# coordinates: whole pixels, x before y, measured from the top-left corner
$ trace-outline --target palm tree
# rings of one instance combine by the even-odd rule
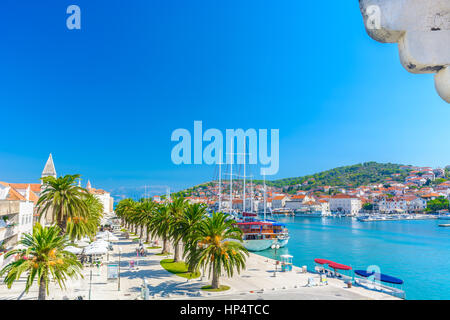
[[[122,219],[122,221],[126,228],[131,228],[133,225],[133,219],[136,207],[136,202],[129,198],[127,199],[121,200],[118,204],[116,208],[116,212],[118,216]]]
[[[67,175],[63,177],[56,178],[52,177],[47,177],[43,178],[44,190],[40,196],[37,205],[37,211],[41,217],[44,214],[51,214],[54,222],[59,226],[62,233],[65,232],[68,218],[72,218],[76,217],[87,218],[89,213],[88,207],[85,200],[88,193],[87,190],[76,185],[76,179],[80,178],[80,175],[76,174],[77,175]]]
[[[183,230],[181,226],[181,222],[183,219],[184,213],[188,203],[183,197],[175,197],[172,202],[168,204],[167,209],[169,211],[171,224],[170,231],[170,236],[172,240],[174,248],[174,262],[178,262],[181,260],[180,253],[180,243],[183,237]]]
[[[137,202],[133,201],[130,205],[127,212],[127,218],[129,222],[133,228],[133,232],[137,235],[138,233],[138,229],[140,226],[140,221],[138,213],[139,203],[140,202]],[[141,229],[141,233],[140,237],[142,237],[142,227]]]
[[[119,202],[116,207],[115,211],[117,215],[121,220],[121,224],[126,228],[129,226],[127,226],[126,215],[126,206],[125,204],[127,200],[132,200],[130,199],[124,199],[120,201]]]
[[[33,234],[24,234],[20,242],[26,249],[16,249],[6,253],[5,258],[13,255],[17,255],[17,260],[10,263],[0,271],[0,277],[6,273],[4,281],[10,289],[15,280],[19,279],[23,272],[28,272],[25,291],[28,292],[34,281],[36,279],[39,286],[39,291],[38,300],[45,300],[46,296],[49,292],[48,285],[51,278],[57,283],[61,289],[65,288],[65,281],[69,278],[80,276],[82,277],[81,272],[82,266],[74,254],[64,250],[69,243],[68,238],[61,235],[61,230],[58,226],[42,227],[38,222],[33,228]]]
[[[86,236],[90,237],[92,239],[95,235],[97,231],[100,224],[104,209],[103,210],[103,205],[98,198],[91,194],[87,194],[85,199],[89,214],[87,218],[81,217],[68,217],[67,222],[66,233],[72,241],[76,239],[80,239]]]
[[[171,216],[166,205],[158,205],[154,214],[150,220],[149,227],[152,236],[157,236],[163,239],[163,243],[162,254],[168,253],[168,241],[170,233],[171,223]]]
[[[197,243],[192,241],[196,233],[199,229],[203,220],[207,217],[206,212],[206,207],[202,204],[195,203],[197,204],[188,205],[184,214],[180,222],[180,230],[183,235],[182,240],[184,243],[184,250],[183,257],[187,256],[191,250],[195,250]]]
[[[142,234],[144,227],[146,231],[146,238],[145,242],[149,242],[151,224],[151,220],[156,211],[157,208],[156,203],[149,199],[142,199],[140,203],[138,204],[137,209],[137,218],[138,222],[141,227],[141,237],[142,239]]]
[[[227,276],[232,277],[236,269],[238,273],[245,268],[246,258],[249,254],[242,244],[242,232],[239,228],[235,226],[235,221],[231,219],[227,220],[225,214],[221,212],[213,212],[212,217],[208,217],[202,221],[198,229],[192,236],[191,241],[197,244],[196,248],[190,248],[187,257],[187,262],[191,270],[197,270],[202,267],[204,271],[208,267],[209,275],[212,279],[212,288],[217,290],[220,286],[219,279],[223,270],[227,271]]]

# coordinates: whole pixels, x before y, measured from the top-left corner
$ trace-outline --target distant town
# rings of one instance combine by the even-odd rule
[[[409,165],[378,164],[374,162],[364,164],[339,168],[315,175],[294,179],[286,179],[275,181],[268,181],[266,188],[266,210],[288,209],[293,211],[316,212],[328,212],[346,215],[355,215],[366,212],[391,213],[414,213],[443,212],[448,211],[450,190],[449,167],[443,168],[420,167]],[[203,203],[212,208],[218,208],[219,194],[219,188],[218,181],[212,181],[175,193],[185,197],[192,203]],[[246,181],[245,209],[250,211],[259,212],[264,211],[264,186],[262,181]],[[244,205],[242,180],[233,181],[232,210],[243,210]],[[221,181],[221,208],[229,209],[230,201],[229,180]],[[347,175],[348,185],[316,185],[328,181],[337,181],[341,184],[343,179],[336,177],[336,173],[341,171],[343,176]],[[163,200],[166,196],[155,196],[154,200],[158,202]],[[362,183],[371,180],[378,180],[373,183]],[[354,174],[358,169],[360,174]]]

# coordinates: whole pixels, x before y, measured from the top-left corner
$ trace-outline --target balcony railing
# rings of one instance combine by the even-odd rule
[[[0,241],[2,241],[11,237],[17,234],[18,234],[19,229],[17,225],[11,225],[13,226],[1,227],[0,228]]]
[[[16,214],[18,214],[20,209],[20,201],[8,200],[0,200],[0,216]]]

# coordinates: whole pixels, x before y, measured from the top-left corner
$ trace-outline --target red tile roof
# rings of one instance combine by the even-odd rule
[[[18,183],[9,183],[10,186],[16,189],[27,189],[29,184],[30,188],[30,190],[36,193],[40,193],[41,188],[41,184],[36,184]]]
[[[0,182],[0,184],[6,187],[10,187],[9,193],[8,194],[8,198],[7,196],[6,200],[18,200],[25,201],[26,199],[16,190],[12,187],[11,187],[9,183],[4,182]]]

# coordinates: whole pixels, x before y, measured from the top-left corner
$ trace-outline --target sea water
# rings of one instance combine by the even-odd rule
[[[406,299],[450,299],[450,228],[439,227],[440,220],[392,221],[360,222],[353,218],[342,218],[332,217],[322,218],[284,217],[277,220],[287,224],[290,235],[290,241],[286,247],[276,250],[270,249],[255,253],[271,258],[279,259],[280,255],[288,253],[293,256],[294,265],[299,266],[307,265],[308,270],[314,270],[314,258],[326,259],[350,266],[354,269],[365,269],[369,266],[378,266],[381,272],[404,280],[403,288],[406,294]]]

